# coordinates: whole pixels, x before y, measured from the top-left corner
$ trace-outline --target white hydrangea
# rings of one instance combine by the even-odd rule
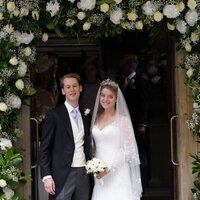
[[[19,63],[18,69],[18,73],[19,77],[24,77],[27,71],[27,66],[25,62],[21,61]]]
[[[142,7],[143,11],[145,15],[153,15],[154,13],[155,11],[156,13],[157,9],[155,6],[151,1],[147,1]]]
[[[198,13],[196,9],[192,10],[190,10],[186,13],[185,18],[186,21],[189,25],[190,26],[192,27],[193,26],[197,23],[198,19]]]
[[[181,34],[185,34],[187,30],[187,25],[185,21],[183,20],[177,20],[176,24],[176,28]]]
[[[12,108],[16,109],[20,109],[21,105],[21,103],[22,103],[20,98],[14,94],[10,94],[7,98],[6,101],[7,105]]]
[[[1,150],[6,150],[6,148],[11,148],[12,147],[12,143],[11,140],[4,138],[0,138],[0,146]]]
[[[48,11],[50,13],[51,17],[55,16],[59,10],[60,8],[60,4],[56,1],[58,0],[53,0],[49,2],[48,2],[46,6],[46,11]]]
[[[24,44],[28,45],[33,39],[34,37],[33,33],[27,34],[29,33],[22,33],[21,36],[21,43]]]
[[[121,8],[117,8],[112,12],[111,12],[110,16],[110,20],[115,24],[120,24],[120,20],[122,19],[123,15],[122,9]]]
[[[11,200],[14,195],[14,191],[10,188],[9,187],[5,187],[4,189],[3,187],[3,192],[4,192],[6,200]]]
[[[81,1],[77,3],[77,7],[82,10],[93,10],[95,8],[96,0],[79,0]]]
[[[173,18],[171,19],[176,18],[180,15],[180,14],[179,10],[177,6],[172,4],[173,5],[166,5],[163,10],[163,14],[168,18]]]

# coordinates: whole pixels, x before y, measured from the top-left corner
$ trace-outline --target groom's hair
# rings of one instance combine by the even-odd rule
[[[65,78],[73,78],[77,79],[77,80],[80,86],[81,84],[81,76],[80,78],[79,74],[75,73],[67,73],[69,74],[65,74],[60,80],[60,85],[62,89],[63,87],[63,82]]]

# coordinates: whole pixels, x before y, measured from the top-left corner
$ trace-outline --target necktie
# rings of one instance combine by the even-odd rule
[[[78,115],[78,111],[75,109],[74,108],[71,112],[71,115],[75,122],[79,130],[79,124]]]
[[[124,91],[127,86],[129,82],[129,78],[127,76],[127,79],[126,77],[122,86],[122,88]]]

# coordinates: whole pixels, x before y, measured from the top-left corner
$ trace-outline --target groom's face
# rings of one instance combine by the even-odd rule
[[[79,99],[80,95],[80,93],[82,90],[82,86],[79,84],[77,79],[75,78],[70,78],[72,77],[68,78],[68,77],[64,79],[63,82],[62,94],[65,95],[65,99],[70,103],[75,104],[73,103],[78,104]]]

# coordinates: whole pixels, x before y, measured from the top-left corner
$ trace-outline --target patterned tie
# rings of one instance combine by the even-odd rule
[[[70,113],[76,124],[78,128],[79,131],[79,124],[78,115],[78,111],[75,109],[73,109]]]

